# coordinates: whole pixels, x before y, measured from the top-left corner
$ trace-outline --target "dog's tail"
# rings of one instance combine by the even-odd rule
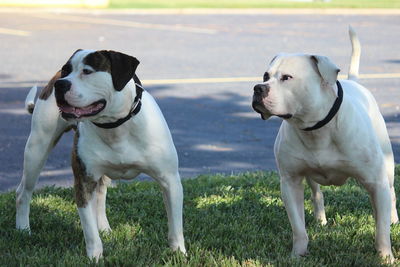
[[[354,30],[350,25],[349,27],[349,34],[352,47],[351,61],[348,73],[348,79],[351,80],[357,80],[359,75],[359,67],[361,51],[361,47],[360,42],[355,31]]]
[[[35,99],[37,92],[37,87],[35,84],[30,90],[26,98],[25,103],[25,109],[31,114],[33,113],[35,105]]]

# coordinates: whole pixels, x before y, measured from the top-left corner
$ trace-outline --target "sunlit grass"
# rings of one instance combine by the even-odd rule
[[[157,184],[152,182],[136,182],[129,184],[121,184],[109,189],[107,213],[113,231],[109,233],[101,233],[104,247],[104,257],[99,264],[109,266],[288,266],[377,266],[382,265],[374,247],[374,222],[368,196],[353,180],[343,187],[323,187],[328,225],[323,227],[318,224],[313,217],[309,188],[305,193],[305,217],[310,240],[308,256],[298,259],[291,258],[292,232],[280,195],[279,180],[276,174],[271,172],[254,172],[231,176],[217,175],[204,175],[192,180],[183,181],[185,195],[184,202],[184,230],[188,252],[188,257],[169,251],[167,241],[167,222],[161,193]],[[15,193],[0,194],[0,266],[85,266],[93,264],[85,255],[85,247],[82,230],[73,197],[73,190],[49,187],[34,193],[31,211],[31,234],[14,230],[15,222]],[[392,245],[395,256],[400,258],[400,226],[396,225],[392,227]]]

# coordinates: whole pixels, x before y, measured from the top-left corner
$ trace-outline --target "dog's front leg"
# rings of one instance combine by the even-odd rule
[[[99,234],[95,210],[97,205],[96,191],[94,190],[91,195],[88,195],[88,201],[86,205],[79,207],[78,205],[78,210],[84,234],[87,255],[89,258],[93,258],[97,261],[102,255],[103,249],[102,243]]]
[[[96,189],[98,182],[91,181],[89,177],[75,175],[75,183],[74,187],[75,191],[75,197],[78,208],[78,212],[80,217],[81,224],[83,229],[86,246],[86,250],[88,258],[93,258],[97,260],[102,256],[103,248],[101,240],[99,234],[97,220],[97,193]]]
[[[302,183],[303,178],[297,177],[281,176],[280,186],[281,188],[281,194],[285,207],[287,213],[289,218],[293,233],[293,241],[292,256],[303,256],[307,254],[308,238],[306,231],[305,225],[304,212],[304,187]]]
[[[326,225],[327,222],[325,212],[324,203],[324,199],[322,191],[320,189],[320,185],[312,180],[311,178],[306,178],[306,180],[311,189],[312,193],[312,197],[311,195],[313,205],[313,209],[315,218],[322,224],[320,225]]]
[[[160,183],[163,193],[163,197],[168,219],[168,238],[169,244],[172,250],[180,250],[182,253],[186,254],[185,244],[184,244],[182,216],[183,200],[183,190],[180,177],[178,173],[166,176],[155,178]]]
[[[72,152],[72,167],[74,174],[74,186],[75,200],[77,205],[81,223],[83,229],[86,246],[87,256],[96,260],[96,261],[102,256],[103,248],[99,233],[97,219],[97,204],[98,200],[97,195],[97,190],[101,182],[102,176],[97,179],[87,174],[85,165],[78,154],[78,147],[77,147],[79,132],[77,132],[75,136],[75,141],[74,148]]]

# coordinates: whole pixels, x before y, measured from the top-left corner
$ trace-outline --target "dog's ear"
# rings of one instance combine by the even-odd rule
[[[338,74],[340,70],[328,57],[315,55],[311,55],[310,57],[313,64],[315,64],[317,72],[321,77],[324,82],[331,86],[333,86],[336,82]]]
[[[275,55],[277,56],[274,56],[272,60],[271,60],[269,64],[270,66],[279,55]]]
[[[82,51],[82,49],[78,49],[72,54],[71,58],[77,53],[81,51]]]
[[[77,49],[71,56],[68,61],[70,61],[75,55],[77,53],[83,50],[81,49]]]
[[[120,91],[124,88],[127,83],[132,79],[139,64],[140,63],[137,58],[118,52],[109,50],[107,51],[100,51],[100,53],[104,55],[110,62],[110,69],[112,80],[115,90]]]

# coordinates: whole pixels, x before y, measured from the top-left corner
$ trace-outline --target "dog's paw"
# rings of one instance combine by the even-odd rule
[[[383,263],[388,264],[393,264],[395,263],[395,259],[392,253],[388,254],[389,255],[384,255],[381,253],[380,255],[383,261]]]
[[[319,223],[321,226],[325,226],[327,224],[327,220],[325,216],[326,215],[322,216],[316,218]]]
[[[29,225],[27,226],[22,226],[16,225],[16,229],[21,232],[25,233],[29,235],[31,235],[31,230]]]
[[[87,252],[87,256],[91,259],[97,263],[102,257],[103,251],[102,247],[101,249],[95,249],[89,250],[88,248]]]
[[[308,249],[303,250],[299,251],[300,250],[295,250],[293,249],[291,253],[291,257],[294,258],[304,257],[308,255],[309,253]]]
[[[391,224],[395,224],[399,223],[399,219],[397,213],[393,214],[391,216]]]
[[[109,233],[113,231],[112,230],[110,226],[108,225],[110,224],[100,225],[99,223],[98,228],[98,230],[101,232],[105,233]]]
[[[173,245],[175,244],[170,244],[170,247],[172,251],[177,252],[177,251],[182,253],[183,255],[187,256],[187,252],[185,247],[184,244],[176,245],[177,244]]]
[[[29,231],[30,233],[30,228],[29,217],[25,215],[18,215],[17,213],[16,220],[16,229],[24,231]]]
[[[292,251],[291,253],[292,257],[298,257],[305,256],[309,253],[308,250],[308,237],[304,237],[306,238],[302,238],[294,239]]]

